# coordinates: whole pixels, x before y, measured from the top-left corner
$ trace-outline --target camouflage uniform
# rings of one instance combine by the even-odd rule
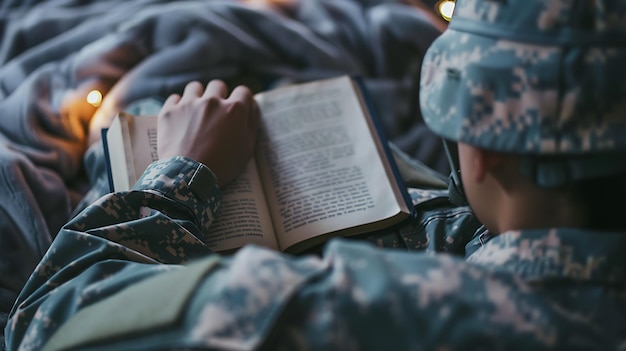
[[[451,208],[441,192],[411,190],[415,205],[421,215],[412,224],[395,231],[395,245],[406,249],[381,249],[363,241],[342,239],[329,241],[321,255],[288,256],[252,245],[231,256],[214,255],[203,242],[221,197],[210,171],[196,162],[180,157],[152,164],[131,192],[107,195],[90,206],[62,229],[18,298],[6,330],[8,349],[82,349],[147,350],[218,349],[317,350],[412,349],[421,350],[512,349],[626,350],[626,234],[567,228],[551,228],[500,233],[497,237],[481,229],[473,235],[477,225],[466,208]],[[428,124],[440,135],[490,149],[527,154],[567,155],[567,162],[539,164],[530,174],[541,184],[552,185],[583,177],[623,172],[622,166],[600,162],[597,169],[580,168],[598,155],[616,158],[625,150],[626,100],[624,57],[626,1],[548,1],[544,0],[489,1],[460,1],[449,30],[427,52],[423,68],[421,105]],[[406,252],[428,248],[432,251],[451,251],[457,255]],[[375,241],[391,238],[394,233],[382,233]]]

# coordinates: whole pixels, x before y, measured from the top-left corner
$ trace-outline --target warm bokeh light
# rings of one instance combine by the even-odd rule
[[[438,3],[438,9],[439,13],[444,20],[449,21],[450,21],[451,18],[453,14],[455,6],[455,1],[447,0],[443,0]]]
[[[87,98],[87,102],[93,106],[95,107],[99,106],[102,100],[102,93],[97,90],[93,90],[88,93]]]

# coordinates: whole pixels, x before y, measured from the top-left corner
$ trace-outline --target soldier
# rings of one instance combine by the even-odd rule
[[[159,116],[163,133],[158,145],[163,159],[151,165],[131,192],[107,195],[65,225],[18,298],[6,330],[8,349],[104,349],[125,350],[218,349],[319,350],[410,349],[530,349],[605,350],[626,349],[626,226],[611,198],[626,194],[626,66],[626,1],[546,0],[460,0],[448,30],[429,48],[423,63],[420,102],[427,124],[445,139],[457,143],[460,175],[453,171],[452,183],[456,201],[465,198],[484,226],[467,245],[464,257],[384,250],[353,240],[331,240],[321,256],[294,257],[256,247],[246,247],[231,257],[211,254],[198,238],[206,232],[218,206],[219,190],[214,183],[225,184],[237,174],[251,153],[258,116],[249,90],[239,86],[229,95],[223,83],[213,80],[205,89],[197,83],[189,83],[182,96],[170,96]],[[422,216],[418,221],[431,240],[447,239],[449,232],[475,229],[453,215],[450,208],[433,209],[439,201],[417,206]],[[208,191],[200,192],[197,183],[214,184]],[[440,226],[428,224],[446,217]]]

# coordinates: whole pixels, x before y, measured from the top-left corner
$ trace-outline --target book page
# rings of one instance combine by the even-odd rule
[[[115,191],[125,191],[130,190],[149,165],[158,159],[157,146],[157,120],[155,116],[135,116],[121,111],[113,120],[107,132],[107,145],[109,152],[109,161],[114,171],[112,171],[113,182]]]
[[[270,187],[266,192],[268,203],[273,204],[272,213],[275,227],[281,248],[285,248],[307,238],[356,226],[366,223],[379,221],[395,215],[401,210],[370,130],[358,97],[353,90],[352,81],[349,76],[295,87],[280,88],[257,96],[263,119],[257,155],[261,177]]]
[[[245,171],[241,174],[230,184],[222,190],[223,197],[220,209],[209,230],[207,245],[215,251],[227,251],[235,249],[247,244],[252,243],[276,249],[278,247],[269,211],[266,203],[255,162],[252,158],[248,163]]]
[[[128,139],[128,130],[127,126],[123,125],[121,116],[117,116],[113,120],[106,132],[106,145],[109,157],[108,158],[111,181],[113,185],[113,189],[117,191],[127,191],[131,188],[130,179],[135,175],[129,175],[129,164],[127,154],[132,153],[132,148]]]
[[[220,209],[210,229],[206,243],[215,251],[226,251],[235,249],[247,243],[253,243],[277,249],[278,245],[274,233],[271,217],[268,210],[255,161],[251,159],[242,173],[230,184],[221,191],[223,196]],[[114,169],[111,174],[113,178],[126,176],[134,179],[123,184],[114,183],[115,191],[129,190],[152,162],[158,160],[157,147],[157,119],[153,116],[136,116],[121,113],[113,122],[107,133],[107,139],[117,145],[110,154],[109,161]],[[130,149],[130,152],[123,152]]]
[[[132,172],[133,179],[130,183],[131,188],[148,166],[153,162],[158,160],[157,143],[157,120],[156,116],[133,116],[129,118],[129,131],[131,135],[132,147],[132,164],[134,164]]]

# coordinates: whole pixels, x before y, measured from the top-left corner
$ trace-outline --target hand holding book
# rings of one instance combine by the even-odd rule
[[[259,123],[259,110],[252,93],[247,87],[238,86],[229,94],[227,86],[220,80],[212,80],[205,89],[198,81],[187,84],[182,95],[171,95],[164,103],[157,120],[158,130],[157,144],[159,158],[166,158],[174,156],[184,156],[202,163],[211,169],[216,176],[218,185],[224,187],[240,174],[253,154]]]

